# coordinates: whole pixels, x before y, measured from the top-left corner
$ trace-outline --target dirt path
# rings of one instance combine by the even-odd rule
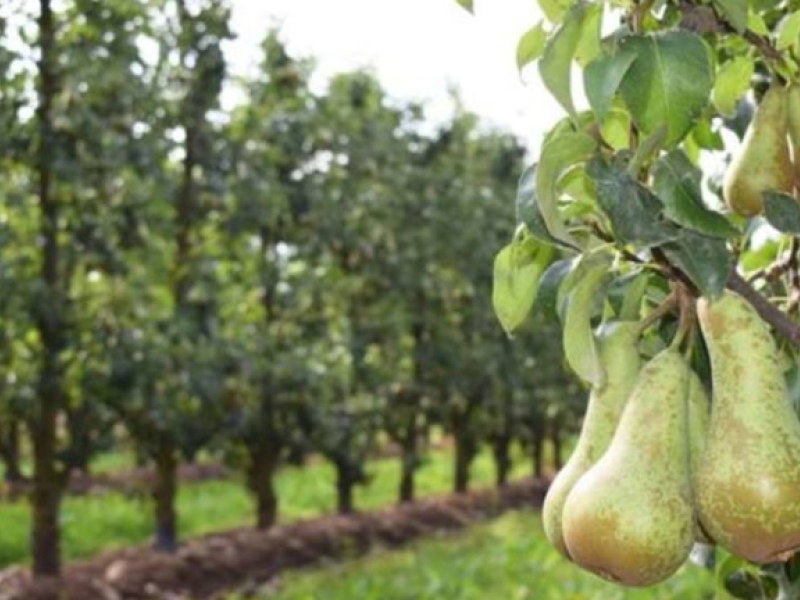
[[[211,599],[225,593],[266,583],[285,570],[310,566],[325,560],[350,558],[361,555],[374,546],[398,546],[414,539],[435,533],[461,529],[472,523],[490,518],[510,509],[540,507],[547,487],[547,480],[526,480],[511,484],[503,490],[483,490],[461,495],[449,495],[422,500],[410,505],[345,516],[326,516],[261,532],[250,529],[241,529],[202,537],[187,542],[175,556],[164,556],[141,547],[108,554],[86,561],[73,563],[62,580],[33,584],[29,582],[27,574],[18,569],[0,572],[0,600],[41,600],[56,597],[60,600],[172,600],[176,598]]]

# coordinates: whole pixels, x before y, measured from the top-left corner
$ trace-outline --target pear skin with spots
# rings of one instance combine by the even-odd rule
[[[787,89],[782,85],[774,84],[767,92],[758,106],[740,147],[727,169],[723,182],[723,193],[726,203],[733,212],[745,217],[753,217],[763,212],[763,191],[793,192],[794,176],[788,140]]]
[[[691,371],[689,377],[688,405],[689,417],[689,441],[690,471],[693,482],[700,469],[704,452],[710,419],[710,401],[702,382],[695,372]],[[695,533],[695,541],[708,544],[714,543],[703,529],[699,521],[699,515],[696,514],[695,519],[696,528]]]
[[[776,344],[767,325],[745,299],[732,292],[727,292],[713,303],[702,297],[698,303],[698,315],[711,360],[713,384],[713,402],[711,419],[703,459],[694,485],[696,501],[703,527],[716,542],[734,554],[759,564],[778,560],[783,554],[800,546],[800,424],[791,404]]]
[[[607,452],[577,483],[566,499],[563,518],[564,537],[569,554],[575,563],[606,579],[629,586],[650,586],[666,580],[686,561],[695,540],[695,514],[691,496],[688,418],[688,396],[690,368],[679,352],[667,348],[643,367]]]
[[[562,514],[566,497],[580,477],[601,458],[607,449],[616,429],[626,402],[636,382],[641,366],[641,362],[637,346],[639,335],[639,323],[622,321],[605,324],[598,337],[600,360],[606,374],[604,387],[591,390],[579,441],[571,457],[552,482],[544,502],[542,513],[545,533],[553,547],[564,556],[569,558],[562,533]]]
[[[795,83],[789,86],[787,94],[787,118],[789,137],[791,147],[795,190],[800,193],[800,84]]]

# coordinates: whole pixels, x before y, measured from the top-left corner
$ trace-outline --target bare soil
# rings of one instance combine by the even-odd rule
[[[26,571],[19,569],[0,571],[0,600],[176,600],[183,597],[198,600],[214,599],[232,591],[254,589],[272,580],[283,571],[359,556],[376,546],[394,547],[431,534],[459,530],[474,522],[489,519],[509,509],[536,508],[541,506],[549,482],[545,479],[515,482],[500,490],[483,490],[461,495],[454,494],[421,500],[412,504],[346,516],[332,515],[262,531],[239,529],[189,540],[175,555],[158,554],[147,548],[139,547],[111,553],[85,561],[72,563],[61,579],[33,583]]]

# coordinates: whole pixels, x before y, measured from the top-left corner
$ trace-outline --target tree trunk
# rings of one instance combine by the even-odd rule
[[[34,312],[41,341],[41,364],[38,385],[38,405],[30,424],[30,430],[33,454],[33,487],[31,492],[33,573],[35,577],[56,576],[60,574],[60,545],[59,512],[62,489],[62,477],[57,466],[57,421],[63,398],[63,386],[61,368],[61,353],[64,347],[63,308],[64,293],[61,284],[59,246],[59,207],[52,194],[53,174],[53,148],[52,101],[57,92],[54,71],[56,31],[50,0],[40,0],[39,29],[39,80],[37,117],[39,128],[37,155],[38,195],[40,215],[42,304]]]
[[[355,483],[352,477],[350,477],[350,470],[346,465],[336,464],[337,476],[337,480],[336,484],[337,490],[337,509],[339,514],[345,515],[350,514],[354,511],[353,496],[353,491]]]
[[[496,483],[497,487],[505,487],[508,482],[508,477],[511,470],[512,463],[510,450],[511,444],[511,437],[506,435],[500,435],[494,440],[493,447],[493,452],[496,471]]]
[[[544,466],[544,437],[538,432],[532,442],[532,460],[534,477],[539,478],[543,476]]]
[[[278,464],[279,457],[276,449],[266,444],[262,444],[251,449],[250,466],[248,475],[249,485],[256,499],[257,522],[257,529],[264,530],[270,528],[276,523],[278,510],[278,497],[274,485],[274,477]]]
[[[415,495],[415,474],[417,466],[417,439],[416,432],[414,432],[406,438],[405,442],[401,448],[401,476],[399,490],[399,500],[400,504],[413,502]]]
[[[456,431],[455,436],[454,491],[457,493],[465,493],[468,491],[470,479],[470,467],[474,453],[470,447],[471,443],[464,436]]]
[[[9,424],[7,438],[3,444],[4,449],[2,458],[5,465],[5,472],[4,476],[6,482],[12,484],[21,482],[23,478],[20,461],[21,455],[20,445],[21,445],[19,426],[18,421],[13,421]]]
[[[156,529],[154,547],[158,552],[173,553],[177,550],[177,518],[175,508],[175,503],[177,491],[177,463],[176,450],[171,442],[164,441],[160,444],[155,457],[156,478],[153,493],[155,504]]]

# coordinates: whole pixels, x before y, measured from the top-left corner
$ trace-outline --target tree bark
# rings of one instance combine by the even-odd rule
[[[496,483],[497,487],[506,487],[510,471],[512,466],[512,462],[510,449],[511,445],[511,437],[507,435],[501,435],[496,437],[493,443],[493,453],[496,471]]]
[[[153,493],[155,509],[156,530],[155,534],[154,549],[166,553],[174,553],[177,549],[177,517],[175,507],[175,503],[177,491],[177,469],[178,463],[174,444],[168,441],[164,441],[159,444],[155,457],[156,478]]]
[[[261,444],[251,449],[250,456],[250,466],[248,474],[249,486],[256,499],[257,529],[264,530],[269,528],[276,524],[279,502],[274,483],[274,477],[279,461],[279,454],[274,448],[267,444]]]
[[[343,464],[336,464],[337,476],[337,480],[336,484],[337,492],[337,509],[339,514],[345,515],[352,514],[354,510],[353,491],[355,484],[355,480],[350,475],[350,470],[348,466]]]
[[[534,477],[539,478],[543,476],[544,470],[544,437],[539,433],[537,433],[533,440],[531,445],[532,449],[532,460]]]
[[[456,432],[455,436],[454,489],[455,493],[465,493],[469,490],[470,476],[470,468],[474,454],[471,447],[471,443],[462,432]]]
[[[59,207],[53,196],[53,142],[52,103],[56,93],[56,78],[54,68],[56,29],[50,0],[40,0],[39,29],[39,80],[37,117],[39,128],[37,155],[38,189],[42,246],[41,262],[42,300],[46,305],[37,307],[35,314],[42,346],[38,388],[38,406],[29,424],[33,450],[33,485],[31,495],[33,572],[35,577],[58,576],[61,570],[60,547],[59,512],[62,489],[62,478],[57,466],[57,423],[58,413],[63,403],[63,384],[60,364],[63,345],[63,291],[61,287],[59,243]]]
[[[417,467],[417,436],[415,431],[404,440],[406,441],[401,448],[401,476],[399,490],[399,500],[400,504],[413,502],[415,495],[415,474]]]

